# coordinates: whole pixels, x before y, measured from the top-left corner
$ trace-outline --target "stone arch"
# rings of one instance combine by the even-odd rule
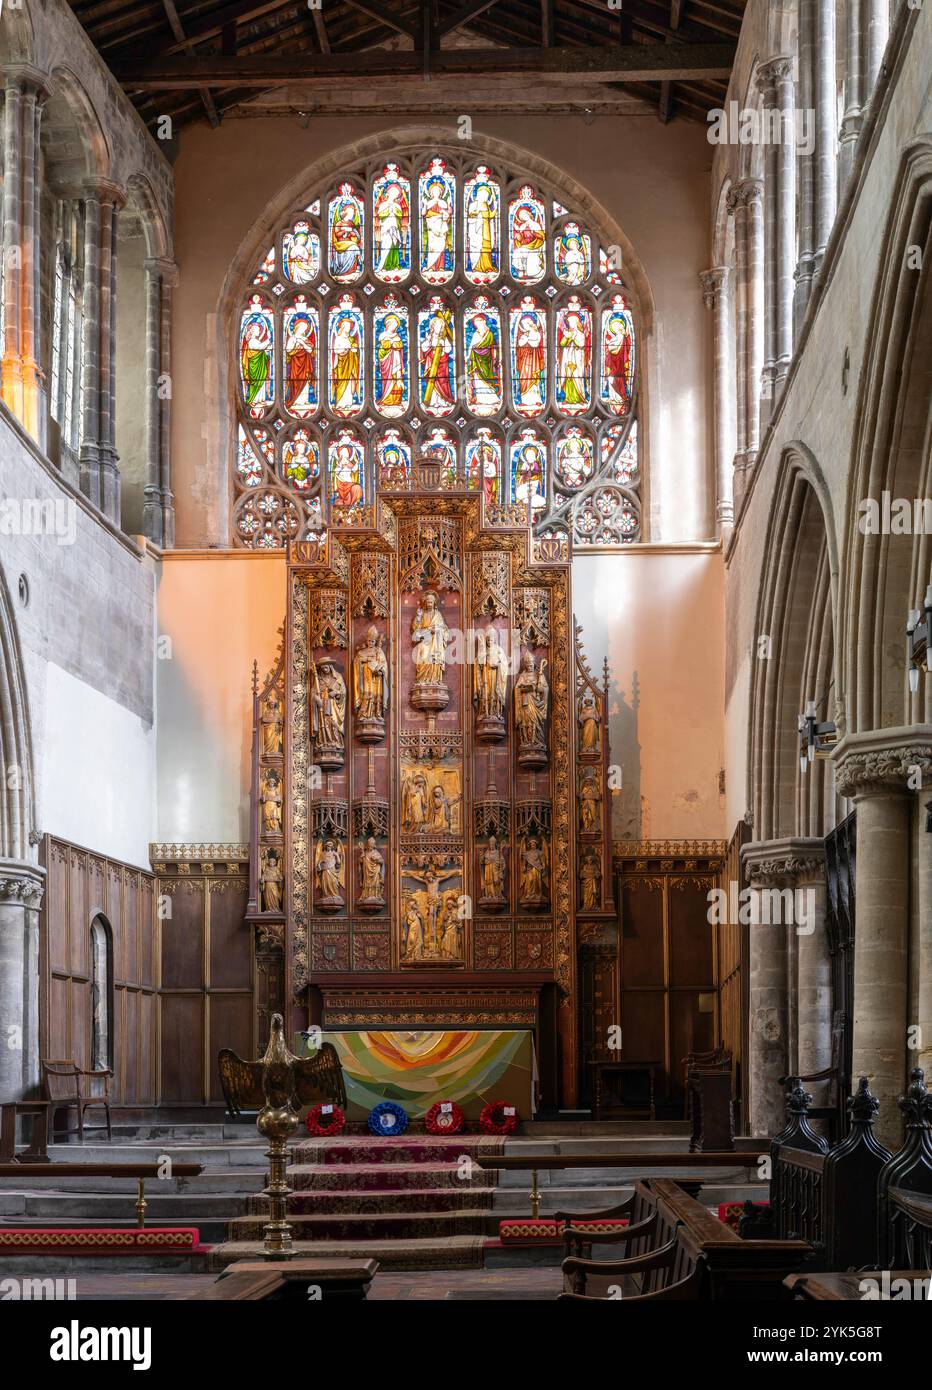
[[[822,838],[837,820],[833,765],[826,760],[803,774],[800,768],[797,719],[809,699],[816,702],[819,721],[838,720],[843,705],[835,638],[839,593],[839,564],[831,501],[822,473],[804,444],[794,443],[786,449],[781,460],[767,531],[769,539],[760,586],[754,642],[767,642],[766,656],[755,650],[751,697],[749,761],[755,840],[768,841],[783,838]]]
[[[739,146],[738,159],[739,179],[753,178],[763,181],[765,176],[764,147],[761,141],[753,140]],[[763,61],[760,57],[756,56],[751,66],[740,109],[760,112],[763,100],[762,94],[758,85],[758,73]]]
[[[913,501],[932,495],[932,250],[932,137],[926,136],[905,149],[890,215],[878,258],[880,272],[871,303],[858,390],[860,406],[855,431],[845,523],[845,573],[843,622],[849,734],[932,719],[932,683],[927,678],[918,696],[910,698],[905,668],[905,627],[909,609],[916,607],[932,577],[932,536],[914,528],[912,535],[868,533],[862,502],[882,506],[884,494]]]
[[[34,774],[26,683],[12,602],[4,575],[0,570],[0,859],[28,862],[34,861],[33,839],[35,823]]]
[[[172,254],[171,233],[162,210],[149,179],[143,173],[134,173],[126,181],[127,198],[126,211],[136,216],[140,222],[145,239],[147,257],[167,260]]]
[[[307,192],[325,183],[351,163],[420,151],[433,145],[448,146],[456,140],[454,129],[436,125],[419,124],[397,128],[339,147],[308,165],[287,183],[253,223],[229,265],[217,303],[216,371],[213,378],[218,393],[210,413],[217,426],[217,435],[208,441],[212,477],[216,480],[216,508],[209,527],[223,545],[228,543],[231,502],[231,454],[235,432],[232,397],[230,344],[243,288],[284,218]],[[648,540],[651,509],[650,486],[650,382],[657,377],[657,346],[653,332],[654,306],[649,280],[632,242],[602,204],[567,172],[550,161],[513,143],[476,133],[470,145],[477,160],[500,161],[549,186],[568,207],[585,216],[604,244],[620,246],[626,285],[629,290],[642,354],[639,381],[638,447],[641,460],[641,520]]]
[[[43,109],[42,134],[47,178],[55,191],[73,192],[86,182],[109,177],[112,160],[111,150],[107,134],[90,97],[77,74],[65,65],[54,68],[49,78],[50,94]]]

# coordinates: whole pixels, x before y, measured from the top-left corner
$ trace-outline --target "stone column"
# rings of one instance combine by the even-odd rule
[[[26,65],[12,65],[5,70],[5,82],[3,210],[4,300],[4,340],[0,388],[4,401],[41,448],[45,446],[46,424],[45,383],[39,360],[41,347],[40,256],[40,127],[42,108],[47,92],[44,74]]]
[[[815,114],[815,158],[814,181],[815,213],[815,275],[820,270],[835,217],[837,194],[837,148],[835,17],[835,0],[817,0],[815,60],[813,95]]]
[[[747,334],[748,374],[749,379],[746,471],[751,472],[756,464],[760,443],[761,421],[761,383],[764,358],[764,339],[763,262],[764,252],[763,229],[763,189],[759,180],[749,180],[747,194],[747,227],[748,249],[747,261],[748,283],[748,311]]]
[[[798,917],[797,928],[798,1003],[797,1030],[798,1071],[805,1076],[819,1071],[831,1065],[833,1000],[831,963],[827,926],[827,902],[824,845],[822,840],[799,840],[797,845],[793,875]],[[821,1086],[806,1086],[814,1094],[816,1104],[822,1103]]]
[[[812,285],[814,257],[813,151],[804,140],[798,150],[797,175],[799,192],[798,205],[798,256],[795,272],[794,316],[796,337],[798,337],[805,316]],[[798,77],[799,106],[804,115],[806,136],[812,136],[811,115],[813,104],[813,75],[815,40],[815,0],[799,0]]]
[[[748,1132],[754,1136],[772,1136],[782,1128],[785,1120],[784,1093],[778,1079],[789,1071],[787,928],[784,924],[755,920],[764,914],[758,911],[748,925],[749,949],[748,999],[749,1003],[747,1071],[749,1096]],[[760,904],[762,890],[784,887],[786,854],[781,852],[781,842],[750,842],[741,849],[741,861],[744,878],[754,892],[754,905]]]
[[[108,181],[100,180],[83,192],[85,222],[83,358],[82,369],[83,414],[80,453],[81,489],[117,525],[120,519],[120,489],[118,459],[115,440],[115,332],[116,326],[115,235],[117,211],[125,201],[122,190]]]
[[[879,1141],[894,1151],[902,1141],[902,1127],[896,1101],[904,1087],[907,1071],[908,1018],[910,878],[910,793],[907,781],[911,768],[923,768],[926,781],[932,768],[932,731],[919,726],[909,729],[891,729],[846,736],[836,750],[836,784],[839,794],[854,800],[857,815],[856,900],[854,967],[853,1074],[867,1076],[880,1105],[877,1133]]]
[[[764,63],[757,70],[757,83],[761,98],[761,131],[763,143],[764,177],[763,227],[764,261],[763,291],[764,303],[764,350],[760,389],[763,416],[766,421],[773,403],[776,353],[775,262],[778,181],[777,160],[777,146],[774,138],[773,121],[776,107],[774,69],[772,64]]]
[[[173,548],[175,541],[175,516],[171,483],[171,411],[172,393],[171,378],[172,356],[172,325],[173,291],[178,282],[177,266],[169,262],[164,262],[162,282],[161,361],[168,388],[160,397],[160,473],[162,508],[162,543],[165,548]]]
[[[862,104],[866,108],[878,79],[889,34],[890,0],[863,0],[866,12],[862,23],[866,29],[866,58]]]
[[[43,891],[44,870],[34,865],[0,859],[0,1100],[20,1099],[35,1091],[39,1080],[38,1004],[39,978],[38,917]]]
[[[733,493],[733,447],[734,426],[731,389],[732,380],[731,353],[733,340],[730,319],[729,270],[728,266],[719,266],[699,273],[705,306],[713,311],[714,408],[716,488],[716,532],[721,535],[732,527],[734,518]]]
[[[917,896],[919,975],[919,998],[918,1021],[920,1029],[920,1045],[917,1065],[923,1069],[927,1079],[932,1078],[932,831],[927,830],[927,806],[931,797],[927,791],[920,796],[918,833]]]
[[[729,194],[729,209],[734,212],[736,256],[735,290],[736,308],[737,449],[734,461],[734,500],[736,509],[740,507],[749,471],[756,461],[760,436],[760,386],[764,352],[763,289],[763,232],[762,205],[763,187],[760,180],[749,178],[736,183]]]
[[[146,367],[146,482],[144,490],[144,533],[154,543],[163,547],[173,543],[173,506],[170,485],[170,328],[171,289],[176,282],[177,270],[173,262],[151,257],[145,261],[146,314],[145,337]]]
[[[794,103],[793,58],[785,56],[775,59],[767,65],[773,79],[775,104],[779,114],[780,140],[776,149],[776,187],[774,203],[774,224],[773,277],[774,311],[773,343],[774,349],[774,400],[778,399],[786,383],[794,345],[794,265],[796,250],[796,197],[795,164],[796,136]]]
[[[82,382],[81,386],[82,416],[79,468],[81,490],[95,506],[100,506],[99,433],[99,320],[100,238],[101,216],[98,193],[95,189],[85,193],[83,200],[84,235],[82,357]]]
[[[840,135],[840,156],[839,183],[842,189],[850,177],[853,166],[855,151],[861,128],[863,112],[863,100],[862,91],[863,81],[861,53],[862,49],[861,18],[862,0],[849,0],[846,9],[845,77],[844,86],[845,106]]]

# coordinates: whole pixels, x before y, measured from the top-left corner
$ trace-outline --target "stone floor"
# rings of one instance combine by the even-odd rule
[[[549,1300],[556,1297],[561,1287],[561,1272],[554,1268],[525,1268],[517,1270],[453,1270],[418,1273],[387,1272],[376,1276],[370,1290],[369,1299],[375,1301],[422,1300]],[[211,1275],[163,1275],[139,1273],[111,1274],[86,1272],[75,1275],[76,1301],[159,1301],[184,1299],[210,1285],[215,1277]]]

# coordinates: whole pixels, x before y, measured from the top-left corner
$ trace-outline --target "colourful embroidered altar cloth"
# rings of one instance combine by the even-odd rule
[[[327,1031],[324,1038],[335,1046],[344,1072],[349,1119],[363,1118],[373,1106],[387,1099],[401,1104],[412,1118],[422,1118],[434,1103],[445,1099],[459,1103],[468,1119],[475,1119],[488,1101],[501,1100],[516,1107],[519,1117],[527,1119],[533,1116],[536,1070],[531,1030],[441,1030]]]

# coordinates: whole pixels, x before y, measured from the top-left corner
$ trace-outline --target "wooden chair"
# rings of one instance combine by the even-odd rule
[[[75,1107],[77,1114],[76,1132],[83,1143],[85,1129],[85,1113],[89,1108],[104,1107],[105,1124],[86,1127],[95,1130],[106,1128],[108,1140],[112,1142],[109,1087],[111,1069],[82,1069],[71,1059],[42,1059],[43,1086],[52,1114],[50,1128],[53,1140],[57,1134],[68,1135],[76,1131],[66,1124],[64,1129],[54,1130],[54,1111]]]

